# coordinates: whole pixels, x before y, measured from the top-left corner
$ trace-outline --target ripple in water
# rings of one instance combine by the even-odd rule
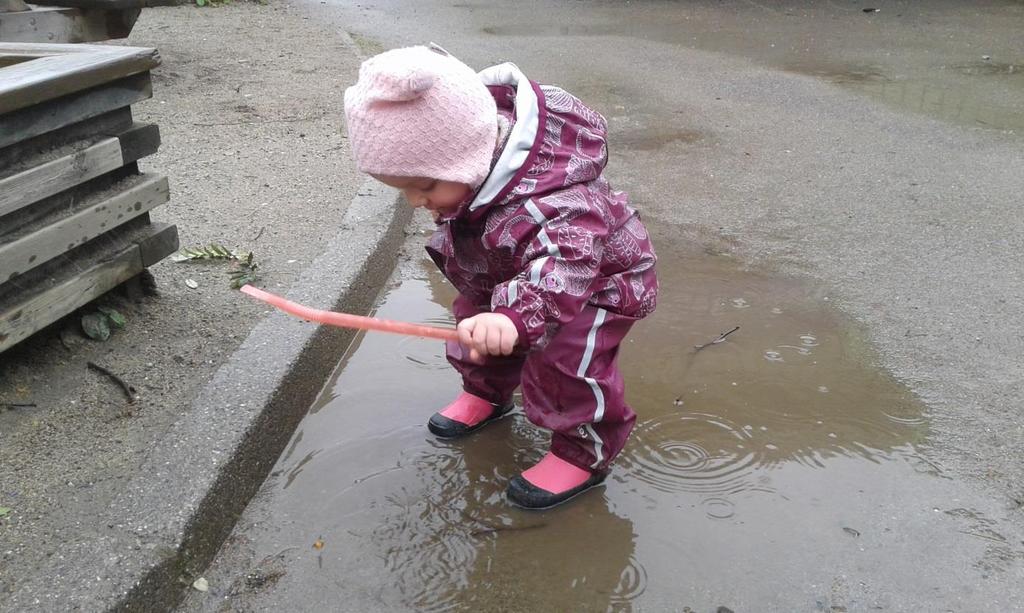
[[[445,370],[450,368],[445,356],[445,349],[443,343],[427,341],[417,338],[405,337],[397,344],[397,351],[400,356],[420,368],[427,370]]]
[[[624,469],[634,478],[665,492],[732,493],[754,489],[763,491],[764,487],[757,484],[754,473],[762,460],[751,443],[753,433],[715,415],[695,413],[675,413],[664,415],[638,424],[633,435],[632,452],[625,454],[620,461]]]
[[[792,350],[798,354],[806,356],[811,354],[811,350],[804,346],[782,345],[778,345],[778,348],[783,349],[788,349]]]
[[[612,595],[609,610],[621,610],[623,606],[628,606],[645,591],[647,584],[647,572],[644,566],[636,559],[635,555],[631,555],[621,575],[619,582]]]
[[[401,488],[371,502],[380,519],[372,538],[381,548],[385,567],[405,604],[423,612],[449,610],[456,604],[454,598],[467,581],[467,569],[472,568],[477,556],[476,540],[472,534],[472,521],[467,520],[465,506],[476,492],[467,481],[461,458],[455,451],[436,448],[417,450],[402,463],[417,475],[422,483]]]
[[[702,500],[701,505],[707,517],[714,519],[727,519],[733,517],[735,510],[734,504],[725,498],[717,497],[713,497]]]

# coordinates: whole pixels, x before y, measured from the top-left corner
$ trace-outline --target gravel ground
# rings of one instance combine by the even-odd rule
[[[154,212],[154,219],[177,224],[182,246],[217,244],[254,250],[264,287],[286,289],[333,235],[361,181],[353,172],[342,127],[342,90],[358,70],[360,50],[344,31],[332,29],[287,4],[273,0],[267,4],[238,3],[208,9],[191,6],[145,9],[126,45],[158,47],[164,63],[154,71],[154,98],[134,108],[136,120],[159,124],[163,141],[159,153],[140,162],[141,170],[169,175],[172,201]],[[117,292],[105,299],[126,314],[128,325],[103,344],[83,338],[74,322],[59,324],[0,357],[0,403],[32,404],[36,406],[0,411],[0,506],[12,509],[0,522],[0,604],[18,582],[86,530],[145,459],[149,448],[182,415],[192,398],[253,327],[264,310],[230,290],[226,267],[219,264],[176,264],[166,260],[153,268],[160,296],[132,299]],[[136,388],[139,399],[131,405],[113,382],[86,367],[88,360],[104,366]],[[195,280],[199,288],[190,290],[185,279]]]

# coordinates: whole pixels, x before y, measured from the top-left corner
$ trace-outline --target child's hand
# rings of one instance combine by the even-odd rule
[[[484,313],[462,320],[458,325],[459,342],[470,349],[470,361],[481,362],[484,356],[511,355],[518,340],[519,334],[514,323],[505,315],[493,313]]]

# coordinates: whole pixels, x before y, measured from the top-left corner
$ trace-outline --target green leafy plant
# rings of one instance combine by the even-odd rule
[[[254,254],[250,251],[244,257],[235,259],[230,272],[231,286],[233,289],[237,289],[256,280],[258,264],[254,260]]]
[[[92,339],[102,341],[108,340],[111,335],[112,328],[123,328],[126,324],[126,318],[118,311],[110,307],[99,306],[96,312],[87,313],[81,317],[81,327],[86,336]]]
[[[181,250],[171,258],[174,262],[181,262],[203,260],[217,260],[228,261],[232,264],[229,271],[230,285],[233,289],[237,289],[256,280],[259,266],[255,260],[253,251],[236,250],[232,251],[219,244],[212,243],[205,247],[187,248]]]
[[[123,328],[126,324],[126,318],[118,311],[110,307],[100,306],[98,310],[101,314],[105,315],[111,324],[118,329]]]
[[[238,254],[216,243],[212,243],[206,247],[184,248],[172,256],[172,260],[176,262],[180,262],[192,260],[215,260],[219,259],[228,260],[235,260],[239,258]]]

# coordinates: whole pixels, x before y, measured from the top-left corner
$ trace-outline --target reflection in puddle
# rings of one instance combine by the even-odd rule
[[[705,137],[701,132],[693,130],[672,128],[664,125],[658,125],[640,129],[617,129],[612,136],[616,147],[634,151],[657,151],[678,143],[689,144],[701,141]]]
[[[909,79],[889,82],[867,82],[856,84],[855,89],[891,105],[956,123],[1006,130],[1024,129],[1024,110],[1018,106],[1006,106],[992,102],[984,91],[971,84],[954,85],[920,79]]]
[[[812,76],[835,83],[843,84],[873,82],[885,82],[890,81],[878,66],[860,65],[832,65],[818,62],[812,63],[797,62],[784,65],[783,69],[791,72],[795,72]]]
[[[989,76],[1015,75],[1019,77],[1024,77],[1024,65],[1017,63],[1012,63],[988,61],[981,61],[954,65],[949,68],[966,75]]]

